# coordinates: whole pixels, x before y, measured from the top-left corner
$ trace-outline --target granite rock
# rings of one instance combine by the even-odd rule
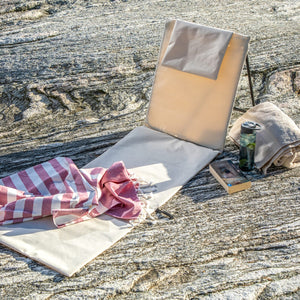
[[[189,0],[185,1],[91,0],[3,0],[0,10],[0,175],[4,176],[60,155],[70,157],[81,167],[106,150],[132,129],[144,122],[165,22],[175,18],[230,30],[251,36],[249,54],[255,99],[259,102],[269,101],[276,104],[300,125],[299,89],[300,85],[299,44],[299,0],[278,1],[203,1]],[[288,170],[272,167],[268,176],[264,176],[257,171],[250,172],[253,188],[229,196],[210,174],[207,168],[198,174],[161,208],[175,217],[171,219],[160,213],[153,214],[157,222],[146,222],[137,227],[115,245],[91,262],[71,278],[67,278],[7,248],[0,246],[0,299],[233,299],[298,299],[300,284],[299,248],[300,244],[300,194],[299,169]],[[246,70],[243,70],[235,104],[238,109],[244,110],[251,106]],[[236,162],[238,158],[238,149],[228,140],[221,158],[226,157]],[[242,113],[236,109],[232,116],[232,122]]]

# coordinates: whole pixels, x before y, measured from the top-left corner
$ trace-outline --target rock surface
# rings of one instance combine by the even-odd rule
[[[234,31],[251,36],[249,51],[255,97],[257,102],[269,101],[275,103],[300,125],[300,70],[299,59],[300,5],[298,0],[281,1],[203,1],[189,0],[185,1],[93,0],[3,0],[0,9],[0,175],[4,176],[60,155],[71,157],[81,167],[106,150],[134,127],[143,124],[149,100],[161,40],[166,20],[176,18]],[[191,299],[300,299],[300,266],[299,262],[300,232],[300,196],[299,169],[288,170],[274,167],[266,178],[254,171],[249,175],[254,186],[249,190],[228,196],[205,168],[162,208],[175,217],[169,219],[158,213],[154,215],[157,221],[140,225],[114,246],[98,257],[71,278],[66,278],[0,245],[0,295],[1,299]],[[246,73],[243,71],[236,99],[236,106],[243,109],[251,105]],[[228,140],[223,155],[237,162],[238,150]],[[234,111],[232,122],[242,113]]]

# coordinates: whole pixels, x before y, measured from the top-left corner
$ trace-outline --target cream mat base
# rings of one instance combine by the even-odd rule
[[[114,244],[134,227],[130,223],[104,215],[94,219],[59,229],[53,225],[52,217],[6,226],[0,226],[0,243],[49,267],[66,276],[70,276],[79,270],[87,263]],[[186,182],[207,165],[218,155],[219,151],[210,149],[177,139],[168,135],[142,126],[137,128],[132,131],[106,152],[84,167],[89,168],[98,166],[109,167],[113,162],[122,160],[127,168],[138,177],[155,185],[156,190],[153,194],[153,198],[147,209],[150,213],[170,199]]]

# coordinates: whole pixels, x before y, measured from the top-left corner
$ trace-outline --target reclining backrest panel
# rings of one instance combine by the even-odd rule
[[[233,105],[235,94],[248,47],[249,37],[233,33],[230,40],[222,62],[220,68],[218,76],[216,80],[193,74],[181,71],[162,65],[161,63],[168,45],[171,34],[174,27],[175,21],[172,21],[167,24],[153,86],[151,99],[147,116],[147,124],[152,128],[169,134],[174,136],[212,149],[223,150],[228,125]]]

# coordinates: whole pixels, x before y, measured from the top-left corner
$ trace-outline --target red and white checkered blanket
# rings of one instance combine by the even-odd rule
[[[4,225],[26,221],[52,215],[54,223],[57,227],[61,227],[95,217],[101,214],[105,213],[117,218],[126,219],[137,219],[142,209],[142,204],[138,197],[138,182],[130,176],[127,170],[122,162],[117,162],[107,169],[99,167],[91,169],[78,169],[70,158],[59,157],[4,178],[0,182],[0,225]]]

